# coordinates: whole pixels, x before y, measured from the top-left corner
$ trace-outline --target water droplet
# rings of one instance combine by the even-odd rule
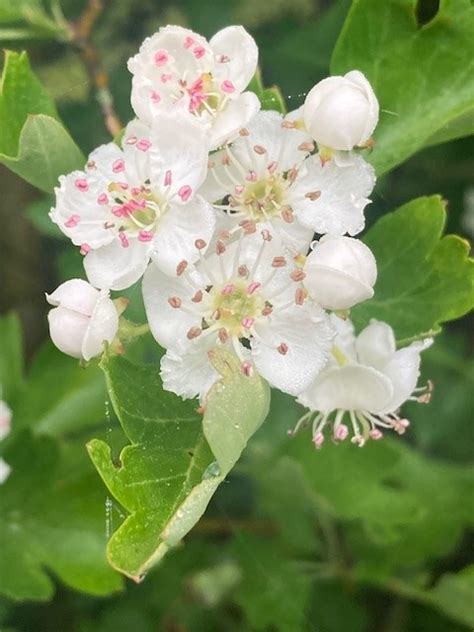
[[[218,463],[217,462],[213,462],[208,466],[203,474],[202,479],[203,480],[220,476],[221,475],[221,471]]]

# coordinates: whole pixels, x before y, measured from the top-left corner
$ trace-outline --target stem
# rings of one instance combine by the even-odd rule
[[[97,21],[104,9],[105,4],[109,0],[89,0],[83,12],[77,21],[71,25],[71,45],[76,49],[89,77],[96,94],[96,98],[101,108],[105,126],[113,138],[119,134],[123,126],[115,110],[113,97],[109,88],[109,78],[104,69],[97,50],[91,40],[92,31]]]

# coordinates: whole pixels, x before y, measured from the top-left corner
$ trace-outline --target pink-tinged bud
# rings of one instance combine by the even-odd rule
[[[4,439],[10,432],[11,428],[12,412],[8,405],[4,401],[0,400],[0,441]]]
[[[359,240],[348,237],[338,237],[326,236],[316,243],[312,252],[308,255],[304,268],[306,275],[304,284],[310,295],[323,308],[331,310],[346,310],[374,295],[373,287],[377,276],[377,270],[375,258],[369,248]]]
[[[59,286],[51,295],[47,295],[47,301],[55,307],[49,312],[48,317],[51,338],[54,344],[63,352],[73,357],[88,360],[102,353],[104,342],[111,343],[117,334],[118,326],[118,314],[115,306],[107,290],[98,290],[82,279],[72,279]]]
[[[303,115],[305,126],[318,145],[336,150],[351,150],[355,147],[365,145],[369,140],[378,122],[379,108],[377,99],[370,84],[364,75],[358,71],[352,71],[343,76],[335,76],[322,80],[311,89],[306,98],[303,108]]]

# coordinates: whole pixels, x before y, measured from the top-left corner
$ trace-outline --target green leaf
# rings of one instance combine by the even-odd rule
[[[459,574],[446,574],[442,576],[435,586],[430,592],[430,596],[434,605],[446,614],[450,616],[454,619],[470,627],[474,626],[474,564],[464,568]]]
[[[0,92],[0,125],[2,132],[0,139],[0,161],[30,183],[47,192],[52,191],[60,175],[84,166],[84,159],[80,151],[58,119],[56,107],[31,70],[26,53],[7,52],[2,77],[2,84]]]
[[[158,367],[137,366],[120,357],[109,357],[103,361],[109,392],[115,411],[130,442],[122,451],[118,460],[114,460],[109,445],[96,439],[88,444],[90,456],[108,488],[130,515],[112,536],[107,549],[108,558],[114,568],[137,580],[173,546],[179,542],[200,518],[214,492],[238,458],[248,440],[265,419],[269,403],[269,388],[259,377],[246,378],[239,369],[238,361],[231,356],[216,354],[212,362],[222,377],[209,392],[203,424],[194,402],[187,402],[163,390]]]
[[[106,595],[121,588],[120,578],[108,567],[103,550],[106,539],[105,530],[105,497],[98,485],[83,449],[77,450],[61,448],[50,438],[35,438],[28,433],[19,433],[4,455],[12,470],[10,476],[0,489],[0,537],[2,544],[0,548],[0,592],[13,599],[29,599],[44,600],[52,597],[54,586],[46,568],[68,585],[78,590],[97,595]]]
[[[458,236],[449,235],[441,238],[446,219],[445,205],[439,196],[418,198],[402,206],[398,210],[383,217],[369,230],[364,239],[365,243],[372,249],[378,263],[378,277],[373,298],[355,307],[350,314],[358,329],[366,326],[372,317],[387,322],[394,328],[397,338],[400,342],[438,332],[442,323],[458,318],[469,311],[474,306],[474,262],[468,258],[469,245]]]
[[[283,114],[287,113],[287,110],[284,98],[279,87],[275,85],[269,88],[265,88],[263,82],[260,68],[258,68],[248,87],[248,89],[256,94],[260,101],[263,110],[275,110]]]
[[[270,539],[236,533],[233,549],[242,572],[242,580],[240,585],[234,592],[234,599],[243,610],[249,624],[249,629],[259,632],[267,632],[270,628],[281,632],[292,632],[304,630],[306,602],[308,598],[311,580],[297,565],[282,557],[281,549]]]
[[[34,432],[60,436],[70,432],[77,433],[83,429],[103,422],[105,417],[106,390],[104,377],[98,366],[91,364],[86,368],[81,367],[78,361],[58,351],[51,343],[46,343],[33,359],[28,375],[25,396],[18,403],[15,409],[15,424],[30,426]]]
[[[23,383],[23,356],[21,327],[19,321],[13,313],[0,318],[0,399],[4,400],[11,406],[21,391]]]
[[[24,212],[25,214],[40,233],[46,236],[60,240],[65,240],[67,239],[63,233],[59,229],[57,225],[52,222],[49,216],[49,213],[54,203],[52,196],[48,196],[38,200],[36,200],[27,206]]]
[[[441,0],[439,10],[430,22],[420,27],[416,19],[417,0],[354,0],[333,54],[331,68],[332,74],[342,74],[354,69],[362,70],[372,84],[380,103],[381,119],[375,134],[376,146],[370,158],[379,175],[391,169],[428,144],[432,144],[435,134],[440,133],[440,141],[445,128],[457,119],[472,110],[474,105],[474,8],[469,0]]]

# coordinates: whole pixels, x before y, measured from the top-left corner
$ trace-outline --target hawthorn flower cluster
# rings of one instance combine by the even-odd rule
[[[350,436],[360,446],[369,438],[379,439],[386,428],[402,433],[409,423],[397,412],[406,399],[427,399],[427,393],[416,390],[421,352],[429,343],[415,343],[397,352],[393,332],[387,323],[373,322],[356,337],[347,314],[352,307],[373,296],[378,269],[372,251],[356,237],[365,227],[364,211],[375,184],[375,172],[358,150],[370,147],[379,112],[377,99],[366,77],[358,70],[323,80],[310,90],[302,107],[286,115],[262,110],[258,97],[247,88],[257,68],[258,50],[253,38],[241,27],[232,26],[219,31],[210,41],[187,29],[169,25],[144,41],[138,53],[127,62],[132,76],[131,102],[137,118],[126,126],[120,141],[102,145],[92,152],[83,170],[61,176],[51,219],[82,253],[88,282],[78,279],[67,281],[46,298],[53,308],[48,315],[52,340],[61,351],[86,361],[102,353],[104,343],[112,344],[120,335],[119,312],[109,292],[125,290],[140,280],[150,331],[165,351],[160,364],[164,387],[184,398],[198,398],[204,406],[208,390],[219,377],[209,359],[211,350],[222,348],[238,357],[243,374],[259,373],[270,385],[296,397],[309,411],[294,430],[311,423],[315,447],[321,447],[326,433],[339,442]]]

